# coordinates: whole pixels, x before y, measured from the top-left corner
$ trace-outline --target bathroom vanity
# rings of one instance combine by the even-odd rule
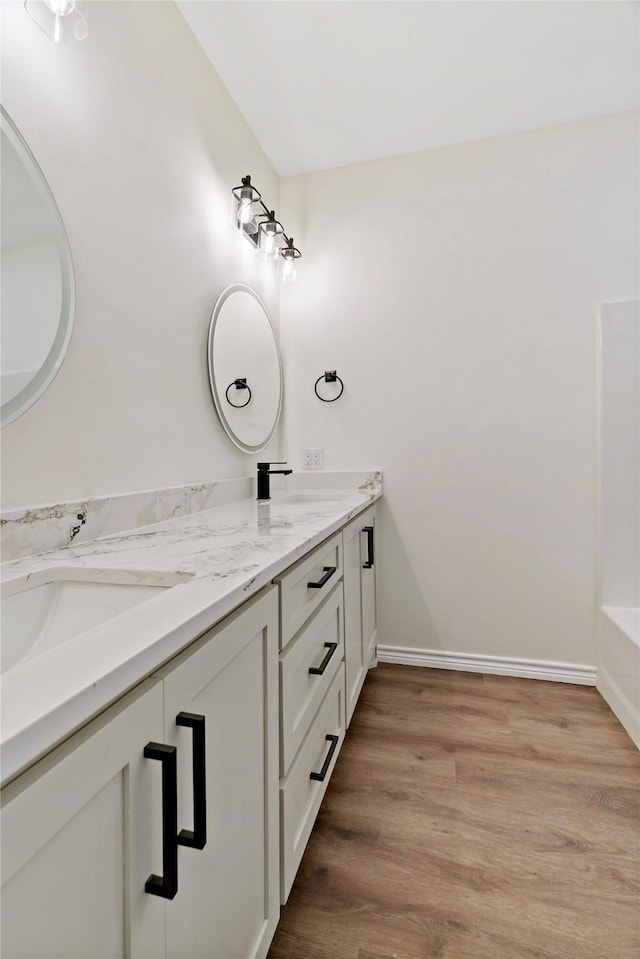
[[[1,722],[2,955],[14,959],[102,959],[120,956],[225,959],[261,959],[266,955],[331,775],[367,668],[375,660],[375,502],[381,494],[381,474],[323,476],[317,489],[300,478],[270,500],[265,470],[259,503],[250,478],[218,484],[12,511],[0,523],[4,559],[2,589]],[[254,455],[269,446],[277,429],[283,401],[283,372],[276,328],[260,295],[245,284],[233,283],[218,295],[211,318],[207,354],[212,397],[223,429],[236,448]],[[3,110],[0,124],[15,175],[32,185],[31,206],[48,225],[47,241],[59,286],[45,294],[48,310],[39,315],[28,296],[44,284],[35,272],[21,285],[14,327],[21,346],[3,370],[2,424],[11,423],[42,397],[64,360],[74,318],[75,289],[70,247],[53,195],[17,128]],[[56,348],[23,359],[26,314]]]
[[[107,582],[134,576],[138,583],[182,581],[58,646],[4,672],[2,834],[3,954],[11,957],[200,956],[245,959],[265,956],[300,862],[369,665],[375,660],[375,529],[380,484],[364,491],[290,492],[265,505],[248,501],[16,562],[9,571],[15,586],[21,576],[101,577]],[[138,642],[126,639],[138,627]]]

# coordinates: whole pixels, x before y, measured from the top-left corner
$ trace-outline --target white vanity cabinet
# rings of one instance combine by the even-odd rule
[[[375,658],[375,507],[370,506],[288,568],[268,586],[150,675],[140,674],[140,684],[2,789],[0,810],[2,905],[0,955],[9,959],[265,959],[279,916],[280,902],[286,902],[336,762],[367,669]]]
[[[278,828],[278,589],[270,587],[196,642],[164,668],[5,788],[2,794],[2,956],[8,959],[94,959],[164,957],[220,959],[264,959],[279,917]],[[150,885],[178,885],[172,899],[144,891]]]
[[[375,657],[376,631],[377,627],[376,602],[375,538],[376,534],[376,509],[374,505],[362,513],[344,528],[343,534],[345,645],[346,706],[346,724],[349,724],[368,669]]]

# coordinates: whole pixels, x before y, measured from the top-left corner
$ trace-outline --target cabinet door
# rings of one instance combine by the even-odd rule
[[[375,654],[376,630],[375,543],[375,507],[371,507],[343,530],[345,635],[346,711],[346,723],[349,724],[368,669]]]
[[[149,682],[134,696],[129,696],[47,756],[2,791],[2,920],[1,955],[7,959],[110,959],[117,957],[164,957],[164,901],[144,893],[145,882],[151,873],[162,874],[161,821],[161,785],[158,764],[142,758],[146,742],[161,739],[163,726],[162,685]]]
[[[344,596],[345,639],[346,707],[346,724],[349,724],[363,683],[366,670],[363,655],[361,589],[361,536],[362,524],[359,519],[347,526],[343,532]]]
[[[376,566],[377,540],[376,511],[374,506],[362,515],[361,534],[362,565],[361,572],[361,592],[363,651],[365,669],[370,666],[375,655],[377,628],[376,583]]]
[[[204,718],[205,739],[206,843],[202,849],[179,845],[178,892],[174,900],[166,902],[166,955],[183,959],[262,959],[266,954],[279,917],[278,876],[278,614],[277,589],[273,586],[194,645],[165,676],[165,742],[178,746],[178,828],[197,832],[194,820],[194,774],[192,761],[195,736],[193,728],[175,724],[180,712]]]

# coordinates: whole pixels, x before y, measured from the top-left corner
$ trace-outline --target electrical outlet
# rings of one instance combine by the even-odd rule
[[[308,469],[323,469],[324,463],[324,448],[303,448],[302,453],[302,458],[303,468]]]

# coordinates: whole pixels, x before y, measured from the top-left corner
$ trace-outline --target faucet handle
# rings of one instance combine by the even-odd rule
[[[276,465],[286,465],[286,461],[275,461],[271,462],[257,462],[257,469],[260,471],[268,471],[271,466]]]

